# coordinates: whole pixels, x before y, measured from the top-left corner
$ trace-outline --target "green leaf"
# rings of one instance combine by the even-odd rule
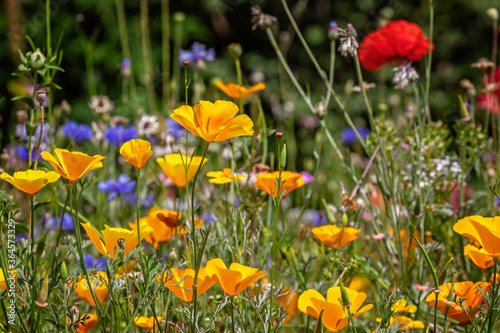
[[[18,49],[18,50],[20,57],[20,58],[23,63],[27,63],[28,62],[26,58],[22,52],[20,52],[22,51]]]
[[[63,68],[57,66],[47,65],[46,68],[51,69],[53,69],[59,71],[65,72]]]
[[[33,136],[35,133],[37,129],[38,125],[33,125],[33,127],[30,123],[26,123],[26,132],[28,136]]]
[[[314,333],[323,333],[323,327],[322,318],[324,310],[323,308],[318,318],[314,331]]]
[[[43,67],[45,68],[38,69],[37,71],[41,76],[42,74],[42,76],[46,74],[46,72],[47,68]]]
[[[34,206],[34,209],[37,210],[38,208],[46,206],[52,203],[52,201],[43,201],[41,202],[36,202]]]
[[[10,100],[17,101],[21,101],[27,104],[30,108],[34,108],[34,103],[32,99],[28,97],[21,96],[18,96],[14,97]]]
[[[27,234],[28,232],[29,231],[27,226],[23,224],[16,222],[15,225],[16,233],[19,230],[20,231]]]

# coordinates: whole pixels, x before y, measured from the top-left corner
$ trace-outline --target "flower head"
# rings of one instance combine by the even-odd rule
[[[215,58],[215,51],[213,48],[207,49],[206,45],[202,44],[198,42],[194,42],[192,45],[190,50],[182,50],[184,49],[179,50],[179,62],[182,67],[183,61],[187,61],[190,63],[194,64],[201,60],[212,62]]]
[[[158,332],[158,329],[154,330],[157,328],[157,323],[161,323],[163,321],[163,317],[162,316],[154,317],[140,316],[142,317],[135,317],[134,320],[134,324],[139,327],[145,328],[150,330],[150,332]]]
[[[101,254],[106,255],[108,252],[111,259],[115,258],[115,254],[120,248],[124,242],[124,253],[126,254],[130,252],[134,247],[138,245],[138,240],[137,229],[133,230],[121,228],[111,228],[107,225],[105,225],[105,230],[101,231],[104,241],[101,240],[98,230],[94,228],[88,223],[81,223],[81,224],[87,233],[90,239],[96,248]],[[141,240],[149,234],[154,231],[152,228],[147,225],[141,225],[140,234],[141,232]]]
[[[149,212],[149,216],[154,218],[158,220],[169,227],[172,228],[178,227],[181,219],[182,213],[175,211],[171,211],[164,209],[158,209],[154,207],[151,207]]]
[[[285,195],[298,188],[305,184],[302,174],[294,172],[288,171],[281,171],[281,177],[280,194],[285,192]],[[256,176],[257,180],[254,186],[264,191],[270,195],[277,197],[276,183],[276,179],[280,177],[279,171],[274,171],[276,172],[261,173]]]
[[[233,102],[219,100],[214,103],[207,101],[202,101],[193,107],[185,105],[173,111],[171,118],[178,122],[190,132],[208,142],[217,141],[222,141],[240,136],[248,136],[253,134],[253,122],[247,115],[243,114],[237,115],[239,109]]]
[[[283,323],[283,326],[290,321],[293,316],[299,312],[298,305],[299,293],[291,287],[287,287],[278,295],[276,299],[276,303],[283,308],[284,308],[287,314]]]
[[[182,270],[175,268],[171,268],[172,277],[165,272],[163,275],[158,275],[157,280],[161,282],[180,299],[188,303],[192,302],[193,293],[192,290],[194,282],[195,271],[189,268]],[[210,288],[216,282],[208,276],[207,277],[206,268],[200,268],[197,278],[197,296],[200,296]]]
[[[189,157],[185,155],[177,154],[171,154],[155,159],[160,166],[166,175],[175,183],[177,187],[185,187],[187,182],[189,182],[195,175],[201,163],[201,167],[209,160],[205,157],[202,161],[202,157],[200,156]],[[189,166],[188,167],[186,172],[185,166]]]
[[[353,25],[349,23],[345,29],[338,28],[340,39],[340,45],[338,49],[343,57],[349,55],[353,57],[357,54],[358,50],[359,44],[356,38],[357,37],[357,33]]]
[[[405,62],[398,67],[392,68],[395,73],[393,80],[396,89],[404,89],[411,83],[419,78],[419,76],[415,69],[412,67],[410,62]]]
[[[94,274],[89,274],[89,278],[91,286],[99,303],[101,303],[107,298],[109,289],[107,285],[108,281],[107,277],[106,272],[101,271]],[[88,302],[92,306],[97,306],[94,300],[85,275],[81,275],[73,280],[68,281],[69,286],[74,289],[78,296]]]
[[[408,329],[416,329],[425,328],[424,323],[421,321],[416,321],[410,318],[411,317],[401,316],[391,316],[389,322],[389,326],[395,328],[399,329],[401,331],[405,331]],[[381,318],[377,318],[377,322],[381,322]]]
[[[478,247],[471,244],[467,245],[464,249],[464,254],[472,260],[476,265],[482,269],[485,269],[493,265],[500,257],[500,216],[489,218],[475,215],[477,216],[470,216],[460,220],[454,225],[453,230],[458,233],[476,242],[480,246]]]
[[[158,121],[156,116],[152,115],[143,115],[137,124],[139,135],[143,135],[147,137],[148,138],[152,135],[156,134],[158,132],[160,125]]]
[[[61,214],[60,213],[59,217],[51,216],[53,217],[49,218],[48,223],[49,228],[53,231],[61,225],[61,221],[62,219],[62,224],[61,231],[66,231],[64,232],[72,231],[74,230],[73,219],[71,214],[67,212],[65,212]]]
[[[108,142],[112,143],[116,146],[120,146],[124,144],[124,143],[133,139],[136,139],[138,135],[136,130],[134,126],[125,127],[121,124],[110,127],[106,129],[104,135]]]
[[[486,91],[479,95],[478,99],[478,103],[480,108],[485,109],[494,114],[500,114],[500,68],[497,67],[492,75],[487,75],[487,82],[481,82],[487,87]]]
[[[233,180],[240,181],[247,177],[246,175],[233,175],[230,168],[224,168],[223,171],[213,171],[209,172],[206,174],[207,176],[213,178],[209,180],[210,183],[219,184],[224,184],[232,182]]]
[[[171,118],[166,118],[165,121],[165,126],[167,134],[171,135],[173,138],[177,139],[185,137],[185,135],[186,129],[180,124],[176,121]]]
[[[136,181],[131,181],[130,176],[124,174],[119,175],[117,180],[112,180],[112,179],[98,183],[98,187],[99,191],[103,192],[110,193],[106,201],[111,201],[119,195],[123,195],[133,193],[135,190],[136,185]]]
[[[30,170],[15,172],[12,177],[6,173],[0,174],[0,178],[8,182],[23,192],[28,195],[34,195],[43,188],[47,184],[56,182],[61,176],[55,172],[51,171],[47,172],[40,170]]]
[[[359,237],[357,235],[361,230],[349,227],[340,228],[332,224],[328,224],[323,226],[314,228],[311,231],[314,235],[317,238],[323,243],[328,246],[332,248],[342,247],[350,243]]]
[[[6,278],[3,273],[3,271],[0,267],[0,290],[7,290],[7,286],[6,279],[9,279],[9,277]],[[17,274],[14,274],[10,280],[9,282],[12,284],[18,278]]]
[[[211,278],[221,287],[228,296],[233,297],[240,293],[252,283],[260,279],[266,275],[266,272],[255,268],[253,268],[236,263],[231,264],[230,268],[227,268],[223,261],[218,258],[209,261],[206,266],[206,274]]]
[[[132,140],[125,142],[120,149],[120,153],[126,160],[126,162],[132,165],[138,169],[142,168],[150,157],[152,156],[153,152],[151,148],[151,143],[147,141],[139,139],[132,139]]]
[[[375,70],[388,63],[393,63],[400,64],[403,60],[412,61],[419,61],[423,57],[429,53],[429,49],[430,43],[429,39],[424,37],[422,30],[418,25],[402,20],[390,22],[386,25],[375,31],[371,32],[363,39],[359,48],[359,59],[361,66],[368,70]]]
[[[60,175],[73,182],[79,179],[91,170],[102,167],[102,163],[99,162],[106,157],[99,155],[90,156],[80,152],[70,152],[65,149],[55,148],[55,156],[45,150],[41,154],[42,158],[53,166]]]
[[[341,131],[340,135],[342,140],[344,144],[353,144],[358,142],[358,138],[356,135],[355,131],[351,128],[346,128]],[[368,128],[362,127],[357,129],[358,132],[362,138],[366,138],[370,134],[370,130]]]
[[[341,287],[331,287],[328,291],[326,300],[317,290],[310,289],[301,294],[298,301],[300,311],[318,318],[323,309],[322,322],[330,332],[336,332],[348,325],[349,321],[345,310],[341,303],[342,296],[341,293]],[[351,303],[349,309],[353,320],[362,313],[371,309],[373,305],[369,304],[360,309],[367,296],[365,293],[359,292],[345,287],[345,289]]]
[[[97,270],[105,270],[106,268],[106,258],[96,259],[91,255],[89,254],[85,254],[84,257],[84,261],[86,268],[94,268]]]
[[[85,124],[79,124],[75,121],[71,120],[65,124],[61,126],[61,132],[68,138],[72,140],[76,143],[83,141],[90,141],[93,136],[93,131],[91,127]]]
[[[468,325],[470,322],[469,315],[472,319],[478,311],[481,304],[484,298],[480,291],[481,288],[485,294],[491,286],[489,282],[480,282],[472,283],[470,280],[465,282],[447,283],[447,284],[439,286],[440,291],[439,293],[431,292],[425,301],[434,308],[437,296],[437,309],[444,314],[447,313],[450,318],[460,322],[461,326]],[[462,307],[458,301],[458,299],[465,299]],[[472,310],[468,315],[463,308],[464,306],[467,311]]]
[[[114,109],[114,105],[112,101],[110,100],[108,96],[97,95],[93,95],[95,96],[92,96],[90,101],[88,104],[89,107],[97,113],[100,114],[105,114],[109,113]]]
[[[265,83],[261,82],[249,88],[244,87],[234,83],[229,83],[225,84],[221,81],[216,81],[215,84],[218,88],[228,96],[234,99],[242,99],[247,97],[251,94],[255,92],[260,91],[265,89]]]

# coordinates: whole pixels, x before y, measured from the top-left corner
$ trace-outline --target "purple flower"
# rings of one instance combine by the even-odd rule
[[[149,208],[153,206],[154,204],[155,198],[153,194],[149,194],[143,199],[139,198],[141,204],[141,208]],[[136,206],[136,200],[137,196],[135,192],[129,192],[131,193],[126,193],[122,196],[123,200],[133,206]]]
[[[307,184],[313,181],[313,176],[307,172],[306,171],[302,171],[301,173],[303,181],[304,181],[304,184]]]
[[[106,269],[106,258],[96,259],[91,255],[90,254],[86,254],[85,256],[84,254],[84,261],[86,268],[94,268],[97,270],[102,270]]]
[[[215,58],[215,52],[213,48],[207,49],[205,45],[197,42],[194,42],[191,47],[191,50],[182,50],[184,49],[179,50],[179,62],[182,66],[182,62],[188,60],[191,64],[195,64],[198,60],[213,61]]]
[[[347,129],[342,130],[340,135],[342,140],[344,144],[353,144],[359,141],[354,130],[350,128],[345,128]],[[362,127],[364,128],[357,128],[357,129],[359,133],[362,138],[366,138],[370,133],[370,129]]]
[[[85,124],[79,124],[71,119],[67,124],[64,124],[61,128],[62,133],[68,138],[72,140],[77,143],[83,141],[88,141],[92,139],[93,133],[91,127]]]
[[[211,213],[207,211],[206,211],[202,214],[201,218],[204,222],[205,223],[212,223],[216,221],[215,216]]]
[[[108,142],[120,147],[124,143],[130,140],[137,138],[137,130],[132,126],[125,128],[122,124],[117,126],[107,128],[104,135]]]
[[[107,199],[108,202],[112,200],[119,195],[124,195],[132,193],[135,191],[136,181],[131,181],[129,176],[125,175],[126,174],[121,174],[117,180],[108,180],[103,182],[99,182],[98,188],[101,192],[110,193]]]
[[[64,212],[66,213],[60,215],[56,221],[55,217],[51,217],[48,221],[49,227],[52,231],[56,230],[61,224],[61,217],[62,219],[62,226],[61,230],[66,232],[74,230],[73,219],[71,214],[67,212]]]
[[[167,133],[176,139],[177,139],[181,138],[185,136],[186,129],[180,124],[176,121],[169,117],[165,121],[165,125]]]
[[[320,226],[324,225],[328,223],[328,220],[326,214],[323,210],[317,210],[314,215],[312,223],[313,222],[315,226]]]

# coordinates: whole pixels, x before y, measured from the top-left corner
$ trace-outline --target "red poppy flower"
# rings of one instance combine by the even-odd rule
[[[368,70],[376,70],[385,64],[390,63],[394,63],[401,64],[403,60],[414,61],[418,61],[424,56],[429,53],[429,39],[424,37],[422,29],[417,25],[404,20],[400,20],[390,22],[386,25],[375,31],[369,33],[363,40],[360,45],[358,52],[361,65]]]
[[[497,86],[491,91],[489,87],[490,93],[482,93],[478,98],[478,103],[480,108],[485,109],[494,114],[500,114],[500,68],[496,68],[494,76],[494,84]],[[492,85],[492,74],[488,74],[488,86]],[[484,80],[482,80],[483,86],[484,84]]]

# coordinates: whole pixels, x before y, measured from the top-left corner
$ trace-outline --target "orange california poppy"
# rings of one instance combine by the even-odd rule
[[[348,288],[355,290],[359,292],[364,292],[368,290],[370,286],[370,279],[364,276],[357,275],[353,277],[352,278],[349,283]]]
[[[340,300],[342,299],[340,286],[328,289],[326,300],[318,291],[311,289],[304,292],[299,298],[298,303],[299,310],[304,313],[311,315],[317,319],[323,309],[322,322],[330,332],[336,332],[348,325],[349,323],[346,310],[342,305]],[[356,291],[349,288],[344,288],[347,292],[351,304],[349,307],[353,320],[362,313],[371,309],[373,305],[369,304],[360,309],[367,296],[365,293]]]
[[[478,308],[481,304],[484,298],[479,290],[482,289],[484,293],[488,292],[491,286],[489,282],[478,282],[474,283],[470,281],[463,282],[449,283],[439,286],[440,291],[438,295],[438,299],[437,309],[444,314],[448,311],[448,317],[459,322],[461,326],[467,326],[470,322],[469,317],[460,304],[454,301],[456,299],[464,299],[463,306],[467,309],[475,309],[469,314],[472,319],[479,310]],[[434,307],[436,303],[436,293],[432,292],[426,299],[426,302],[432,307]],[[450,293],[452,287],[453,291]]]
[[[107,285],[108,281],[107,277],[106,272],[101,271],[94,274],[89,274],[89,278],[95,294],[97,299],[100,303],[104,302],[108,295],[108,287]],[[85,275],[81,275],[75,280],[68,281],[69,286],[73,288],[80,298],[81,298],[88,302],[92,306],[96,306]]]
[[[151,143],[147,141],[139,139],[133,139],[126,142],[122,145],[120,149],[120,153],[126,160],[126,162],[132,165],[138,169],[142,168],[151,156],[152,156],[153,152],[151,148]]]
[[[80,317],[78,322],[73,324],[72,326],[75,330],[75,332],[80,333],[88,332],[90,329],[98,323],[98,316],[94,314],[86,313]]]
[[[485,269],[491,266],[497,261],[500,256],[500,216],[489,218],[476,215],[463,218],[456,223],[453,228],[454,231],[476,242],[480,246],[478,247],[469,244],[464,249],[464,254],[472,260],[476,265],[482,269]]]
[[[283,326],[290,321],[292,317],[298,313],[299,311],[298,305],[299,293],[291,287],[287,287],[278,295],[276,299],[276,303],[283,308],[284,308],[287,314],[283,323]]]
[[[407,305],[407,301],[403,299],[399,299],[395,304],[391,306],[391,310],[394,312],[402,312],[413,313],[417,311],[417,307],[414,305]]]
[[[181,219],[182,213],[175,211],[170,211],[163,209],[158,209],[154,207],[151,207],[149,212],[149,216],[157,219],[166,225],[171,228],[178,227],[181,221]]]
[[[69,152],[68,150],[56,148],[55,151],[55,156],[45,150],[41,154],[42,158],[53,166],[60,175],[73,182],[77,180],[91,170],[102,167],[102,163],[99,162],[106,157],[100,155],[90,156],[80,152]]]
[[[177,187],[185,187],[187,182],[189,182],[195,175],[200,165],[202,166],[208,161],[207,157],[202,160],[202,156],[195,156],[192,158],[185,155],[177,154],[170,154],[163,157],[156,158],[156,160],[165,174],[167,175],[170,180],[175,183]],[[185,166],[187,167],[187,174]]]
[[[333,248],[343,247],[358,238],[357,234],[362,231],[351,227],[343,227],[341,228],[331,224],[330,224],[319,227],[316,227],[310,230],[321,242],[330,247]]]
[[[135,325],[139,327],[149,329],[151,333],[152,332],[155,332],[154,331],[158,332],[158,326],[157,322],[160,323],[164,320],[162,316],[157,316],[156,319],[153,317],[142,316],[140,317],[135,317],[134,320]]]
[[[208,181],[211,183],[218,184],[224,184],[232,182],[233,180],[240,181],[246,178],[248,176],[244,175],[233,175],[230,168],[224,168],[223,171],[212,171],[207,173],[206,176],[210,177],[212,178]]]
[[[425,328],[425,327],[422,321],[416,321],[410,318],[411,317],[401,316],[391,316],[390,318],[389,325],[390,327],[399,329],[401,331],[405,331],[408,329],[416,329]],[[381,318],[377,318],[376,320],[377,322],[381,322]]]
[[[206,273],[211,278],[221,287],[228,296],[233,297],[239,294],[251,284],[266,275],[266,272],[258,269],[242,265],[238,263],[232,263],[229,270],[220,258],[216,258],[209,261],[206,266]]]
[[[0,290],[6,290],[7,288],[6,278],[5,277],[1,268],[0,269]],[[12,279],[11,278],[10,283],[14,283],[18,278],[17,274],[14,273],[14,279]]]
[[[195,271],[193,269],[187,268],[183,270],[175,268],[171,268],[172,277],[165,272],[163,275],[158,275],[157,280],[161,282],[179,298],[185,302],[190,303],[192,302],[193,294],[193,287]],[[201,296],[205,292],[216,282],[207,275],[205,268],[200,268],[197,279],[197,297]]]
[[[6,173],[0,174],[0,178],[8,182],[14,186],[21,191],[28,195],[34,195],[43,188],[47,184],[56,182],[61,176],[55,172],[51,171],[47,172],[39,170],[29,170],[16,172],[11,176]]]
[[[93,244],[100,253],[104,255],[108,253],[110,258],[114,259],[115,254],[123,245],[125,254],[129,253],[132,249],[138,245],[138,238],[137,229],[133,230],[122,228],[111,228],[107,225],[105,225],[105,230],[101,231],[104,241],[101,240],[98,230],[91,226],[90,223],[81,223]],[[141,226],[141,240],[146,236],[154,231],[149,225]]]
[[[265,83],[261,82],[249,88],[244,87],[234,83],[229,83],[225,84],[221,81],[216,81],[215,84],[218,88],[228,96],[234,99],[241,99],[245,98],[251,94],[258,91],[264,90],[266,86]]]
[[[193,134],[208,142],[217,141],[222,141],[241,136],[249,136],[253,134],[253,122],[247,115],[243,114],[237,115],[239,109],[233,102],[219,100],[214,103],[207,101],[201,101],[193,107],[185,105],[173,111],[171,118],[175,120]]]
[[[277,197],[276,184],[276,179],[279,178],[279,170],[274,172],[262,173],[256,175],[257,180],[254,186],[264,191],[270,195]],[[281,186],[280,193],[285,192],[285,195],[289,194],[292,191],[304,185],[305,183],[301,175],[303,174],[289,171],[281,171]]]

